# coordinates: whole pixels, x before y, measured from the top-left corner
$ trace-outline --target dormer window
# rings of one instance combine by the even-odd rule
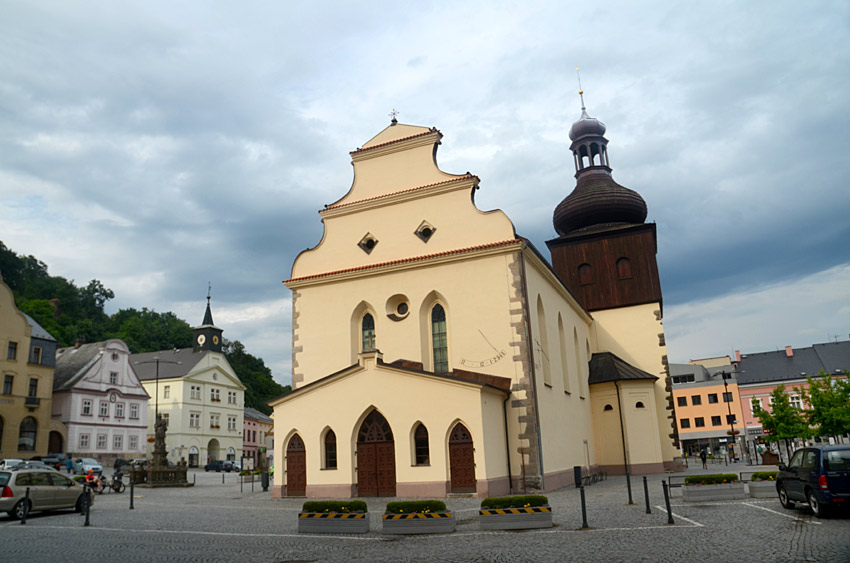
[[[436,228],[432,225],[426,221],[423,221],[416,230],[414,234],[418,237],[426,244],[433,235],[436,230]]]
[[[378,241],[371,233],[367,233],[360,241],[358,245],[362,250],[368,254],[370,254],[373,249],[377,245]]]
[[[592,269],[590,264],[585,263],[580,265],[578,269],[579,283],[583,285],[591,284],[593,280],[592,277]]]
[[[632,273],[631,269],[630,260],[625,257],[619,259],[616,263],[618,276],[619,279],[627,279],[632,277]]]

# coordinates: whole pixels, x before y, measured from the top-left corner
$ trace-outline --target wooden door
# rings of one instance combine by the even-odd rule
[[[394,497],[396,494],[396,478],[395,469],[394,442],[384,442],[375,444],[376,448],[376,464],[377,486],[378,487],[377,496],[384,497]]]
[[[377,411],[372,411],[365,419],[358,434],[357,455],[358,496],[396,496],[396,481],[394,447],[393,435],[388,423]]]
[[[306,496],[306,452],[304,444],[300,437],[296,434],[291,438],[287,447],[286,456],[286,462],[287,496]]]
[[[378,496],[377,461],[376,443],[359,443],[357,449],[357,467],[358,489],[358,496]]]
[[[458,423],[454,428],[450,436],[449,445],[451,492],[459,493],[476,492],[474,449],[472,439],[470,434],[463,424]]]

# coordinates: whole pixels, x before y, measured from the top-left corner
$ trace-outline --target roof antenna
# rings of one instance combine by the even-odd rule
[[[576,67],[577,78],[579,87],[578,93],[579,93],[581,101],[582,117],[590,117],[586,113],[585,103],[583,97],[583,90],[581,85],[579,67]]]
[[[210,304],[211,288],[211,282],[208,281],[208,293],[207,297],[208,305]]]
[[[398,123],[397,116],[399,113],[396,109],[392,109],[390,113],[388,114],[391,118],[391,125],[395,125]]]

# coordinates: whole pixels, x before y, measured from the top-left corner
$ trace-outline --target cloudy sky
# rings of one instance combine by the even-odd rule
[[[575,68],[579,65],[589,114],[605,122],[615,180],[641,193],[657,226],[667,342],[670,361],[849,339],[850,315],[850,4],[838,2],[417,2],[40,2],[0,1],[0,240],[17,253],[34,255],[49,264],[49,272],[83,284],[97,278],[117,294],[107,312],[129,307],[172,311],[193,325],[201,323],[209,281],[216,324],[267,362],[281,383],[290,378],[290,292],[282,285],[298,252],[319,242],[323,230],[317,210],[343,196],[352,182],[349,153],[389,124],[388,110],[398,108],[400,122],[439,128],[445,135],[437,160],[450,174],[470,171],[483,179],[475,200],[480,209],[504,209],[520,232],[546,253],[545,239],[553,238],[552,210],[575,186],[567,132],[580,113]]]

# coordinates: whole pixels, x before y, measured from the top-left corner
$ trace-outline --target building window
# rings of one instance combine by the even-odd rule
[[[5,375],[4,379],[3,390],[3,395],[11,395],[12,393],[13,383],[14,377],[11,375]]]
[[[680,419],[680,428],[685,429],[690,428],[690,420],[687,418],[682,418],[684,419]]]
[[[163,398],[166,399],[170,398],[170,385],[165,385],[164,388],[163,394]]]
[[[211,389],[210,401],[214,402],[220,402],[220,390],[218,389]]]
[[[138,437],[135,435],[130,435],[128,438],[128,450],[133,451],[137,450],[138,444]]]
[[[189,422],[189,426],[192,428],[200,428],[200,413],[196,412],[191,412],[190,415]]]
[[[687,406],[687,397],[683,397],[679,396],[681,397],[677,397],[677,405],[681,407],[683,407]]]
[[[89,447],[89,434],[81,434],[80,437],[79,443],[79,447],[82,449],[88,449]]]
[[[115,435],[114,437],[113,435],[113,449],[116,450],[121,450],[123,447],[123,436],[119,435]]]
[[[84,415],[88,416],[92,415],[92,401],[90,400],[83,400],[82,405],[82,415]]]
[[[115,408],[115,414],[116,418],[123,418],[124,416],[124,403],[116,403]]]
[[[99,449],[106,449],[107,440],[107,436],[104,434],[99,434],[97,435],[97,439],[96,448]]]
[[[200,400],[201,396],[201,387],[192,385],[190,391],[190,395],[191,399],[196,400]]]
[[[733,401],[733,396],[732,392],[724,392],[723,395],[723,399],[724,403],[729,403]]]
[[[632,277],[632,273],[630,263],[630,259],[623,257],[618,260],[616,264],[619,279],[626,279]]]
[[[325,458],[325,469],[337,469],[337,459],[336,438],[335,434],[332,430],[328,430],[324,440]]]
[[[761,409],[761,400],[757,398],[752,398],[751,401],[751,409],[754,413],[755,412]]]
[[[699,395],[694,395],[692,396],[691,397],[691,404],[694,406],[701,405],[701,396]]]
[[[727,424],[736,424],[737,422],[736,415],[734,414],[730,414],[726,415],[726,420]]]
[[[210,417],[210,428],[215,429],[221,428],[220,427],[220,415],[218,414],[211,414]]]
[[[578,271],[579,281],[580,285],[586,285],[592,283],[592,269],[590,265],[586,263],[579,265]]]
[[[441,304],[436,304],[432,309],[431,313],[432,335],[433,359],[434,364],[433,369],[434,373],[440,374],[449,372],[448,364],[447,343],[446,318],[445,311]]]
[[[111,372],[109,378],[109,379],[110,384],[114,384],[113,385],[117,383],[118,376],[118,372]]]
[[[636,401],[635,408],[637,409],[641,409],[645,408],[645,404],[643,402],[639,401],[637,403]]]
[[[7,360],[16,360],[17,344],[18,343],[10,341],[8,344],[7,353]]]
[[[228,392],[228,403],[231,404],[237,404],[237,393],[235,392]]]
[[[37,421],[32,417],[26,417],[21,421],[19,429],[18,451],[35,451],[37,431]]]
[[[372,351],[376,349],[375,345],[376,337],[375,325],[373,316],[369,313],[366,313],[363,317],[361,322],[362,350],[363,352]]]
[[[696,417],[694,421],[695,423],[695,427],[703,427],[705,426],[704,419],[703,417]]]
[[[166,428],[168,428],[170,420],[170,417],[169,413],[160,413],[160,415],[162,419],[165,424]]]
[[[108,417],[109,415],[109,403],[105,401],[101,401],[99,405],[99,416],[102,417]]]
[[[696,380],[694,374],[686,374],[688,375],[676,376],[672,378],[674,384],[679,384],[693,382]]]
[[[709,404],[714,404],[718,403],[718,397],[716,393],[710,393],[712,394],[708,394],[708,400]]]
[[[721,416],[712,416],[711,418],[713,427],[714,426],[719,426],[722,424],[721,421]]]
[[[228,416],[228,430],[236,430],[236,417],[234,416]]]
[[[42,358],[42,348],[38,346],[33,346],[31,352],[30,363],[35,364],[41,364]]]
[[[119,356],[117,353],[113,352],[111,355],[111,360],[117,362],[119,358]]]
[[[802,400],[800,396],[798,395],[791,395],[789,398],[791,406],[796,409],[801,410],[802,408]]]
[[[421,422],[417,427],[414,434],[415,456],[415,465],[429,465],[430,459],[428,430]]]
[[[29,385],[28,396],[31,397],[36,397],[37,395],[38,383],[38,379],[32,377],[29,381]]]
[[[131,402],[130,407],[130,419],[137,419],[139,418],[138,409],[138,405]]]

